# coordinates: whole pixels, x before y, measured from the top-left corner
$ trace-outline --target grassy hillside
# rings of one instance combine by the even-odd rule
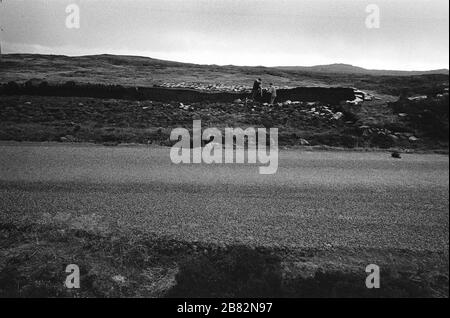
[[[148,87],[170,83],[204,85],[220,83],[222,88],[241,86],[251,86],[255,78],[262,77],[265,83],[272,81],[278,86],[356,87],[377,97],[356,106],[322,102],[310,103],[282,104],[272,107],[256,103],[191,101],[175,99],[165,101],[137,100],[116,100],[103,97],[70,95],[64,97],[13,95],[0,97],[0,140],[57,141],[127,142],[171,144],[168,138],[171,128],[191,125],[193,119],[201,119],[206,127],[258,127],[267,126],[280,128],[280,146],[310,145],[315,146],[366,147],[409,149],[448,149],[448,74],[429,74],[405,76],[383,76],[342,72],[347,66],[337,73],[257,67],[222,66],[189,64],[159,60],[143,57],[101,55],[77,57],[19,54],[3,55],[0,65],[0,84],[11,81],[24,82],[32,78],[42,79],[50,84],[72,82]],[[412,102],[406,97],[426,94],[428,98]],[[187,105],[180,108],[180,101]]]

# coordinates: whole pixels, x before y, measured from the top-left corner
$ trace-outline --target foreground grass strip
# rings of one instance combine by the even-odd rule
[[[101,236],[83,231],[31,224],[24,226],[0,223],[0,297],[448,297],[448,273],[421,273],[383,267],[383,288],[369,290],[364,286],[365,274],[349,265],[336,263],[325,265],[314,258],[314,252],[302,253],[293,258],[285,256],[288,251],[244,246],[221,246],[136,235],[132,237],[118,236]],[[67,274],[64,270],[68,264],[77,264],[80,269],[80,289],[68,289],[63,285]]]

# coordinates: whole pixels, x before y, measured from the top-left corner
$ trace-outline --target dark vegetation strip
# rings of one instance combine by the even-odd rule
[[[132,237],[117,236],[100,236],[80,230],[56,228],[44,225],[17,225],[0,223],[0,297],[448,297],[448,274],[435,272],[432,276],[383,267],[383,289],[367,289],[364,284],[366,273],[342,265],[326,269],[309,261],[313,254],[305,253],[297,262],[285,263],[280,250],[242,246],[220,246],[195,242],[184,242],[168,239],[144,236],[137,234]],[[66,277],[65,266],[73,263],[79,265],[81,277],[81,289],[69,289],[63,286]]]
[[[120,85],[86,84],[81,84],[70,81],[63,84],[50,85],[48,82],[43,81],[36,85],[29,81],[23,84],[12,82],[7,83],[0,86],[0,95],[29,95],[46,96],[79,97],[110,98],[116,99],[135,100],[147,100],[171,102],[171,101],[188,103],[197,102],[231,102],[237,99],[251,98],[251,94],[247,93],[215,92],[205,92],[189,89],[179,89],[156,87],[127,87]],[[342,101],[349,100],[353,100],[355,97],[353,89],[338,87],[334,88],[316,87],[299,87],[292,89],[280,89],[277,93],[277,101],[281,102],[286,100],[299,101],[317,101],[337,104]]]

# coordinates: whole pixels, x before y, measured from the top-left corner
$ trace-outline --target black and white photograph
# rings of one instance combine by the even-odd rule
[[[193,313],[203,316],[232,313],[277,313],[284,301],[345,298],[449,298],[449,1],[441,0],[0,0],[0,295],[1,299],[60,298],[140,298],[150,302],[166,301],[166,313]]]

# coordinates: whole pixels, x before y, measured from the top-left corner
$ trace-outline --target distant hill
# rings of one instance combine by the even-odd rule
[[[301,71],[321,73],[361,74],[384,76],[406,76],[432,74],[440,74],[449,75],[449,69],[441,69],[422,71],[383,70],[373,70],[347,64],[338,63],[326,65],[306,66],[287,66],[271,67],[257,66],[253,67],[249,66],[243,66],[225,65],[223,66],[187,63],[136,56],[121,56],[105,54],[101,55],[81,56],[82,59],[86,58],[87,59],[109,61],[112,65],[132,64],[136,64],[144,66],[157,65],[166,67],[185,66],[196,67],[194,66],[233,68],[260,68],[275,69],[291,71]]]
[[[368,69],[348,64],[338,63],[325,65],[307,66],[279,66],[275,67],[255,66],[245,66],[225,65],[221,66],[213,64],[209,65],[205,64],[197,64],[180,62],[150,58],[151,57],[103,54],[79,56],[72,57],[60,55],[21,54],[3,54],[3,60],[7,61],[12,59],[37,60],[41,59],[51,61],[72,61],[76,63],[81,63],[85,62],[92,63],[108,64],[116,66],[122,66],[157,67],[178,67],[219,69],[228,70],[232,69],[253,70],[263,70],[274,71],[278,70],[287,71],[296,71],[312,73],[341,74],[355,74],[385,76],[408,76],[421,75],[438,74],[449,75],[449,69],[441,69],[422,71],[383,70],[376,70]]]
[[[282,70],[295,71],[315,72],[320,73],[330,73],[353,74],[362,74],[384,76],[408,76],[417,75],[436,74],[440,74],[449,75],[449,69],[440,69],[424,71],[412,71],[390,70],[372,70],[359,67],[348,64],[337,64],[321,65],[307,67],[303,66],[280,66],[275,68]]]

